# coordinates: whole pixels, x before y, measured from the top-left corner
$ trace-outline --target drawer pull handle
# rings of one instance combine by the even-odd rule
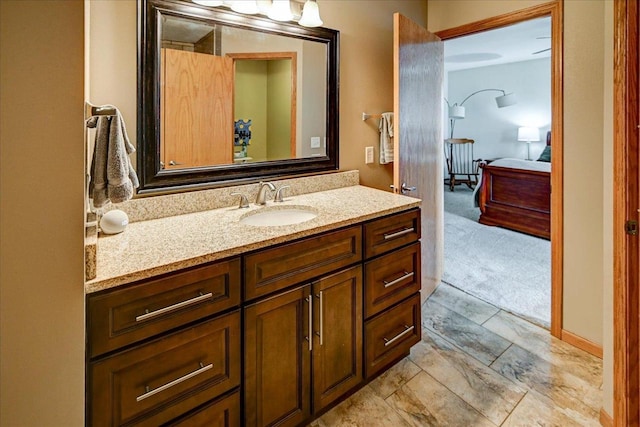
[[[184,307],[204,301],[213,297],[213,293],[210,292],[206,294],[202,294],[198,296],[160,309],[137,316],[135,319],[138,322],[148,320],[166,313],[183,308]]]
[[[313,331],[313,304],[312,295],[310,295],[304,300],[309,303],[308,318],[308,335],[306,338],[308,341],[308,347],[309,351],[312,351]]]
[[[389,282],[385,280],[383,280],[384,286],[386,288],[393,286],[402,281],[413,276],[414,276],[414,272],[406,272],[405,270],[404,275],[394,280]]]
[[[415,327],[413,325],[409,327],[410,326],[405,325],[405,330],[391,339],[383,338],[385,342],[385,347],[390,345],[412,331]]]
[[[412,227],[410,228],[404,229],[394,233],[388,234],[384,234],[384,239],[387,240],[402,236],[409,233],[413,232],[416,230]]]
[[[323,332],[324,328],[323,326],[324,322],[323,317],[323,291],[320,291],[318,295],[317,294],[317,298],[319,298],[319,332],[320,346],[324,345],[323,344],[323,337],[324,333]]]
[[[174,386],[198,375],[212,368],[213,364],[204,365],[200,363],[200,368],[194,371],[172,381],[152,390],[149,389],[149,386],[146,386],[146,392],[136,398],[136,401],[139,402],[154,395],[170,388]]]

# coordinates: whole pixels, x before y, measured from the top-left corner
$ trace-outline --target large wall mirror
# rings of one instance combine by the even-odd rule
[[[141,182],[140,193],[196,188],[202,186],[224,186],[285,176],[338,169],[338,31],[322,28],[305,28],[293,23],[283,23],[248,15],[242,15],[220,8],[209,8],[184,0],[144,0],[139,2],[138,133],[138,173]]]

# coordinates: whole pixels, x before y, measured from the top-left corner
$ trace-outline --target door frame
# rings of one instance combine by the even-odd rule
[[[638,75],[640,71],[639,46],[639,17],[638,2],[634,0],[615,0],[614,5],[614,105],[613,165],[614,191],[613,237],[614,259],[613,296],[613,387],[614,399],[613,418],[615,426],[640,426],[640,375],[639,371],[640,313],[640,294],[638,287],[640,272],[639,258],[640,252],[638,236],[625,233],[626,220],[638,220],[638,208],[640,201],[640,139],[638,125],[640,112],[638,104],[639,88]]]
[[[589,348],[580,338],[573,336],[562,329],[563,291],[563,64],[563,0],[555,0],[550,2],[497,16],[437,32],[435,34],[444,41],[450,39],[495,29],[515,24],[532,19],[550,16],[551,20],[551,105],[552,124],[551,128],[553,152],[551,174],[551,185],[554,190],[551,194],[551,308],[550,331],[552,335],[593,353],[597,349]]]
[[[297,91],[297,75],[298,71],[297,60],[297,52],[292,51],[290,52],[253,52],[227,53],[225,56],[232,58],[234,66],[234,82],[236,72],[235,68],[237,60],[254,60],[263,61],[287,59],[291,61],[291,106],[290,115],[291,119],[290,128],[290,156],[295,159],[297,155]]]

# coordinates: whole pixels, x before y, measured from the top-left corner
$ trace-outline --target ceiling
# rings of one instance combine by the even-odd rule
[[[544,17],[523,22],[506,27],[444,41],[445,72],[506,63],[533,60],[550,56],[551,41],[551,17]],[[533,54],[540,51],[544,52]]]

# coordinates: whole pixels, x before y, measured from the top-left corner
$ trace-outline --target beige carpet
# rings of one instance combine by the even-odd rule
[[[479,209],[473,206],[472,191],[464,187],[456,187],[454,193],[445,188],[444,195],[444,268],[443,281],[465,292],[544,327],[548,328],[550,321],[550,282],[550,241],[497,227],[486,226],[478,223]]]

